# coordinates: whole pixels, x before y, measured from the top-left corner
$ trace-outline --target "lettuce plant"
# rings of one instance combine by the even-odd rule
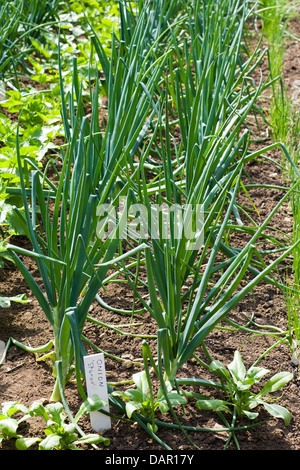
[[[226,396],[225,400],[205,398],[197,401],[196,405],[199,409],[206,410],[213,410],[223,412],[234,413],[237,417],[241,417],[245,416],[252,420],[259,416],[259,412],[254,410],[260,405],[264,407],[269,414],[277,418],[282,418],[287,426],[290,422],[291,414],[287,409],[280,405],[272,403],[268,395],[279,390],[293,379],[293,374],[288,372],[280,372],[271,377],[258,393],[253,392],[253,386],[259,383],[264,376],[269,373],[269,369],[252,365],[247,371],[239,351],[235,351],[234,358],[232,362],[226,367],[219,361],[213,361],[208,369],[219,376],[221,380],[223,390]]]
[[[18,450],[25,450],[38,443],[38,450],[69,450],[78,449],[78,446],[85,444],[95,445],[100,443],[106,446],[110,443],[109,439],[99,434],[91,434],[85,435],[78,426],[78,421],[86,414],[94,411],[98,411],[106,405],[97,395],[84,401],[73,420],[69,422],[62,403],[57,402],[44,405],[36,400],[29,408],[16,401],[12,401],[6,402],[1,405],[0,418],[0,444],[2,440],[16,439],[15,443]],[[25,438],[20,434],[19,425],[28,419],[42,417],[46,424],[44,431],[46,438],[34,437]],[[19,419],[14,417],[15,414],[22,415]]]
[[[83,402],[79,410],[71,423],[67,421],[67,416],[61,403],[51,403],[45,406],[38,402],[34,402],[27,411],[25,418],[32,417],[42,417],[47,425],[44,431],[46,437],[43,439],[38,437],[28,438],[19,437],[16,441],[16,448],[19,450],[26,450],[37,442],[40,450],[73,450],[78,448],[78,445],[87,444],[95,444],[102,443],[109,446],[110,440],[99,434],[78,435],[80,430],[77,425],[80,418],[87,413],[99,410],[106,404],[95,395],[92,399],[88,399]]]
[[[158,391],[155,399],[150,391],[149,381],[145,370],[133,375],[133,381],[137,388],[130,388],[123,391],[116,391],[112,392],[112,396],[118,396],[123,398],[126,403],[125,409],[128,417],[131,418],[134,412],[138,412],[143,416],[147,418],[154,418],[154,414],[157,409],[159,409],[161,413],[166,413],[169,409],[169,403],[173,406],[181,404],[186,404],[186,399],[181,395],[172,389],[172,386],[169,381],[166,385],[168,393],[167,392],[168,401],[166,400],[164,392],[160,387]],[[147,425],[153,432],[157,432],[157,427],[154,422],[152,424],[148,423]]]
[[[16,438],[21,437],[18,433],[18,427],[23,418],[17,419],[14,415],[21,412],[26,414],[27,408],[20,403],[16,401],[10,401],[8,402],[2,403],[0,413],[0,444],[4,440],[8,440],[12,438]]]

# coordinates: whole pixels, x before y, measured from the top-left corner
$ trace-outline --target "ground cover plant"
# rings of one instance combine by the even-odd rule
[[[87,403],[83,357],[94,351],[101,351],[109,358],[126,364],[123,358],[102,347],[97,328],[130,338],[140,339],[140,372],[124,380],[108,381],[111,416],[129,426],[136,422],[153,443],[167,449],[173,448],[162,437],[164,430],[180,431],[190,449],[200,449],[194,436],[200,433],[229,433],[224,447],[240,448],[240,432],[260,426],[258,406],[288,426],[292,416],[286,407],[272,403],[271,393],[284,389],[294,376],[286,370],[265,379],[267,369],[256,364],[280,346],[294,351],[293,340],[297,332],[297,289],[283,278],[282,269],[294,270],[297,285],[297,256],[300,241],[297,230],[292,236],[273,226],[273,221],[291,200],[296,220],[298,178],[297,161],[287,142],[280,138],[258,148],[261,119],[265,123],[262,97],[272,91],[276,103],[278,81],[272,71],[256,82],[255,77],[268,55],[258,40],[253,48],[248,38],[253,24],[271,7],[238,0],[170,1],[151,0],[131,2],[107,2],[106,8],[94,1],[48,4],[49,22],[38,28],[38,18],[32,13],[26,33],[13,32],[24,47],[18,66],[3,56],[3,81],[10,88],[1,106],[5,113],[1,115],[1,256],[2,266],[9,264],[19,270],[50,327],[51,335],[35,348],[12,336],[8,338],[2,367],[13,345],[50,366],[49,375],[54,379],[48,399],[66,414],[47,430],[48,438],[33,437],[28,440],[17,434],[18,421],[12,421],[12,435],[19,450],[32,446],[66,449],[81,442],[109,446],[110,440],[85,434],[78,440],[78,419],[95,408],[85,408],[85,413],[74,414],[68,399],[69,384],[74,384],[80,402]],[[285,293],[290,302],[289,327],[259,324],[244,316],[236,318],[236,309],[262,284]],[[211,335],[221,331],[241,332],[275,341],[247,370],[240,353],[236,350],[227,367],[208,350]],[[265,153],[278,149],[294,170],[289,185],[267,185],[248,179],[249,166],[267,159]],[[218,429],[186,423],[182,418],[191,402],[195,414],[215,411],[223,426]],[[280,190],[280,196],[265,218],[261,218],[251,194],[264,188]],[[131,308],[115,305],[114,286],[122,283],[133,300]],[[14,296],[2,293],[2,304],[32,300],[20,292]],[[130,321],[118,327],[105,319],[110,312]],[[126,333],[127,327],[143,325],[138,334]],[[151,319],[151,334],[144,331],[144,318]],[[97,318],[90,313],[96,304],[101,310]],[[110,14],[98,24],[94,15]],[[262,380],[262,391],[249,392]],[[192,360],[195,366],[188,374],[183,373]],[[30,76],[30,88],[19,87]],[[3,435],[9,437],[4,414]],[[45,89],[34,89],[34,83],[45,84]],[[37,5],[32,3],[30,12],[37,11]],[[27,244],[18,243],[22,235]],[[221,382],[213,380],[216,372]],[[35,266],[34,274],[28,265]]]

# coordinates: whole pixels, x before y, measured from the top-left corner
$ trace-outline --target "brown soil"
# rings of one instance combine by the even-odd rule
[[[281,419],[272,418],[262,409],[256,422],[266,421],[255,427],[240,431],[237,435],[241,450],[300,450],[300,383],[298,369],[292,360],[291,353],[286,343],[274,348],[259,364],[270,370],[270,376],[281,371],[291,371],[295,377],[278,395],[280,404],[288,408],[292,416],[290,424],[286,427]],[[6,342],[11,337],[31,347],[40,346],[52,338],[52,331],[44,314],[15,266],[8,262],[0,272],[1,294],[8,295],[26,293],[31,302],[24,305],[13,304],[0,312],[0,340]],[[37,362],[36,357],[13,345],[9,349],[6,362],[0,369],[0,403],[13,400],[28,406],[35,400],[48,401],[53,388],[53,381],[49,367],[45,362]],[[86,337],[106,353],[119,357],[119,361],[106,355],[107,381],[114,382],[131,379],[133,373],[142,370],[142,360],[141,337],[124,335],[88,322],[84,332]],[[230,313],[230,318],[243,324],[252,316],[257,324],[273,325],[283,329],[288,329],[287,313],[282,292],[266,284],[262,283]],[[208,337],[207,346],[213,357],[227,364],[232,361],[234,351],[238,349],[248,367],[276,341],[270,336],[217,329]],[[164,449],[156,441],[152,442],[148,434],[139,427],[113,418],[111,430],[105,434],[110,440],[110,445],[102,448],[105,452],[122,450],[135,451],[152,451]],[[184,416],[181,409],[176,410],[181,423],[190,426],[215,429],[224,426],[215,413],[199,411],[195,406],[195,400],[191,400],[184,408]],[[282,185],[282,174],[278,166],[260,160],[247,166],[247,171],[255,183]],[[189,433],[190,438],[200,450],[223,450],[227,437],[226,433],[195,431]],[[280,190],[251,190],[251,195],[263,221],[282,196]],[[174,450],[187,451],[196,449],[179,430],[159,428],[158,437]],[[111,305],[129,310],[132,306],[132,294],[125,284],[112,284],[105,295]],[[286,60],[284,79],[290,86],[299,74],[299,42],[291,41]],[[131,321],[130,316],[123,316],[103,309],[95,302],[90,311],[91,316],[111,325],[123,325]],[[133,316],[133,321],[139,325],[128,328],[120,327],[125,332],[156,336],[156,325],[147,314]],[[289,206],[284,204],[271,222],[278,229],[290,234],[292,230],[292,220]],[[193,360],[189,360],[180,372],[181,376],[212,378]],[[67,385],[66,394],[71,409],[77,411],[81,402],[75,383]],[[30,436],[43,435],[43,423],[32,419],[30,426],[24,427],[23,435]],[[282,155],[280,150],[276,149],[267,155],[275,162],[280,163]],[[87,416],[79,423],[86,433],[92,432]],[[2,450],[13,450],[14,440],[2,443]],[[38,276],[33,262],[26,260],[28,266],[34,276]],[[155,354],[155,339],[149,338],[149,342]],[[293,30],[300,32],[299,24],[293,21]],[[242,420],[238,426],[249,425],[249,421]],[[233,441],[229,447],[232,451],[235,447]],[[87,345],[87,352],[95,352]],[[267,146],[271,140],[259,145]],[[19,239],[18,243],[27,242]]]

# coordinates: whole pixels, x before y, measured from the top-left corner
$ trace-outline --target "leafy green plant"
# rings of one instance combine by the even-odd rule
[[[209,370],[220,377],[222,389],[226,397],[225,399],[200,398],[195,405],[202,410],[212,410],[223,413],[223,412],[233,414],[233,421],[244,416],[252,420],[258,417],[259,412],[254,410],[259,406],[263,406],[268,413],[274,417],[283,419],[285,424],[288,425],[291,418],[291,414],[285,407],[271,402],[279,399],[277,398],[273,399],[268,396],[279,390],[293,379],[293,374],[288,372],[280,372],[276,374],[268,380],[259,392],[254,392],[252,387],[257,385],[265,375],[270,371],[266,369],[253,364],[247,371],[239,351],[235,351],[234,358],[232,362],[226,367],[219,361],[213,361],[210,365]]]
[[[159,409],[162,414],[168,412],[170,404],[173,406],[186,403],[186,399],[178,393],[172,389],[172,386],[169,381],[166,385],[168,402],[165,397],[164,391],[160,387],[157,393],[156,400],[150,392],[151,383],[150,385],[147,375],[145,371],[142,371],[133,375],[133,381],[136,386],[136,389],[130,388],[123,391],[113,391],[111,395],[122,397],[126,402],[126,412],[128,417],[131,418],[133,413],[137,411],[143,416],[149,418],[154,418],[155,411]],[[154,432],[156,432],[158,428],[155,424],[148,423],[147,426]]]
[[[118,32],[118,24],[120,21],[120,15],[119,6],[116,1],[110,1],[100,2],[93,0],[78,1],[76,0],[70,0],[70,6],[72,14],[69,16],[74,17],[74,13],[76,13],[76,28],[80,28],[88,35],[91,33],[90,24],[98,36],[101,37],[101,42],[106,53],[110,54],[112,39],[112,31]],[[62,19],[68,20],[68,16],[67,12]]]
[[[0,419],[0,444],[4,440],[8,440],[12,438],[17,438],[21,436],[17,433],[19,424],[23,421],[24,417],[17,419],[13,416],[17,413],[26,413],[28,409],[17,401],[11,401],[7,402],[1,404]]]
[[[80,436],[79,429],[77,425],[81,417],[88,413],[101,410],[106,404],[95,395],[91,398],[83,402],[79,410],[70,424],[68,417],[61,402],[51,403],[45,406],[38,402],[34,402],[28,409],[23,419],[27,419],[30,417],[42,417],[47,425],[44,432],[47,436],[43,439],[38,437],[28,438],[19,437],[16,441],[16,448],[19,450],[25,450],[37,443],[39,450],[73,450],[84,444],[94,445],[100,443],[106,446],[110,443],[109,439],[99,434],[90,434]]]
[[[48,152],[53,154],[56,150],[53,140],[56,137],[63,135],[63,129],[60,120],[61,120],[58,102],[52,94],[43,95],[40,91],[33,90],[29,91],[25,89],[23,90],[13,90],[9,91],[7,100],[1,103],[2,108],[8,107],[13,112],[21,113],[22,126],[19,130],[19,149],[24,173],[27,181],[30,181],[30,168],[26,161],[27,159],[37,166],[41,167],[41,161]],[[20,183],[18,168],[18,161],[16,149],[16,141],[17,123],[13,122],[3,114],[0,114],[0,137],[2,144],[0,159],[0,175],[1,183],[0,206],[0,225],[14,226],[16,222],[12,209],[13,204],[21,209],[22,205],[22,198],[17,194]],[[15,226],[15,233],[18,233],[17,226]]]
[[[49,125],[60,123],[61,119],[59,106],[60,102],[55,95],[55,94],[46,90],[43,91],[34,89],[25,88],[20,90],[7,90],[7,99],[1,103],[1,107],[7,108],[14,113],[18,113],[22,110],[20,116],[20,120],[25,130],[26,129],[31,128],[33,136],[37,128],[41,129],[43,127]],[[13,124],[14,127],[16,131],[16,124]]]
[[[15,401],[6,402],[1,404],[0,421],[0,444],[2,440],[15,439],[15,445],[18,450],[25,450],[37,443],[39,450],[68,450],[77,449],[82,445],[86,444],[93,445],[100,444],[109,445],[110,441],[106,438],[99,434],[91,434],[85,435],[78,426],[78,422],[85,414],[101,410],[106,404],[96,395],[84,401],[70,424],[62,403],[52,403],[45,405],[37,401],[28,408],[20,403]],[[38,417],[42,417],[47,425],[44,432],[47,436],[43,439],[39,437],[33,437],[23,438],[19,427],[21,423],[29,419]],[[14,415],[22,415],[17,419]]]

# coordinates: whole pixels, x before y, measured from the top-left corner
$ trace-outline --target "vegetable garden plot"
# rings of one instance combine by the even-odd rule
[[[215,427],[182,425],[182,409],[199,418],[215,409],[229,444],[239,446],[238,419],[255,419],[256,406],[265,405],[265,411],[289,424],[290,415],[287,409],[277,404],[264,403],[263,395],[246,394],[252,385],[259,382],[266,371],[258,368],[244,369],[242,358],[233,352],[227,362],[233,375],[219,363],[213,372],[210,363],[217,365],[208,345],[222,329],[239,332],[245,327],[242,316],[235,317],[238,306],[248,299],[261,280],[273,290],[282,288],[282,282],[275,268],[292,254],[294,246],[280,234],[268,232],[272,216],[281,212],[291,192],[286,191],[258,225],[249,209],[239,202],[239,193],[249,196],[246,188],[241,182],[248,165],[264,155],[266,149],[252,150],[251,134],[247,128],[250,112],[256,111],[258,96],[267,90],[267,83],[254,84],[251,75],[265,57],[257,50],[249,54],[244,34],[250,11],[246,2],[195,2],[184,9],[180,2],[168,2],[165,8],[169,23],[163,23],[160,13],[160,2],[139,3],[137,18],[124,3],[120,4],[121,27],[119,35],[113,36],[111,57],[106,53],[96,33],[92,40],[94,49],[90,55],[98,58],[104,78],[90,80],[92,110],[89,122],[84,115],[84,96],[78,71],[78,60],[73,60],[71,94],[65,91],[62,69],[60,63],[60,88],[64,129],[66,140],[61,152],[62,165],[53,180],[42,170],[28,161],[31,178],[26,180],[18,138],[16,144],[23,205],[15,214],[31,244],[29,249],[10,243],[5,249],[21,272],[51,327],[53,339],[46,338],[41,347],[33,347],[13,338],[13,343],[31,353],[46,353],[42,360],[47,360],[57,381],[51,398],[63,402],[68,417],[72,419],[68,400],[71,387],[79,402],[85,399],[83,356],[100,348],[126,379],[109,381],[110,403],[116,415],[127,425],[136,421],[150,437],[154,445],[170,448],[164,432],[179,434],[188,448],[201,448],[198,435],[216,431]],[[156,233],[150,223],[140,238],[135,237],[146,220],[141,217],[143,208],[149,216],[152,206],[202,207],[204,216],[201,246],[190,250],[190,240],[183,228],[189,225],[190,212],[183,213],[183,222],[180,226],[172,215],[169,219],[169,237],[165,236],[160,221]],[[126,237],[110,236],[101,240],[97,235],[99,208],[115,209],[121,197],[134,210],[129,221],[121,210],[116,230],[126,225]],[[107,95],[108,119],[104,130],[98,125],[99,85]],[[275,392],[292,379],[290,371],[280,371],[264,389],[268,394]],[[269,339],[277,336],[281,345],[289,342],[284,328],[271,329],[271,333],[258,330],[261,337]],[[115,339],[120,334],[129,343],[127,357],[114,351]],[[115,306],[114,292],[120,284],[132,302]],[[23,261],[26,255],[38,269],[38,283],[34,280]],[[218,393],[218,402],[197,389],[208,385],[208,393]],[[121,366],[141,368],[133,378]],[[133,339],[139,345],[137,357],[129,350]],[[215,371],[221,376],[221,382],[206,380]],[[258,334],[256,326],[247,323],[246,333]],[[175,139],[172,128],[180,129],[181,140]],[[279,144],[271,144],[266,150],[280,149]],[[137,328],[137,333],[126,334],[129,328]],[[113,342],[104,347],[109,335]],[[269,250],[261,249],[262,240]],[[151,329],[145,332],[146,321]],[[237,389],[237,380],[244,385]],[[220,399],[220,389],[226,396]],[[88,313],[97,312],[97,318]]]

